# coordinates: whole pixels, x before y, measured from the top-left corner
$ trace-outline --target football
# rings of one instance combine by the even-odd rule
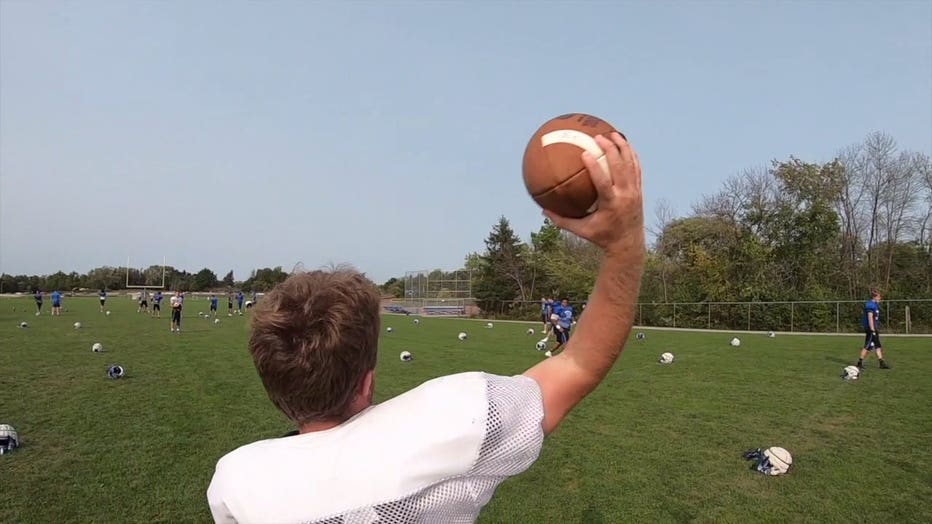
[[[529,141],[524,152],[522,170],[525,187],[535,202],[543,208],[566,217],[579,218],[594,212],[597,206],[597,192],[591,180],[590,175],[582,160],[582,152],[587,151],[594,156],[601,167],[608,173],[608,161],[594,137],[598,135],[606,135],[617,130],[614,126],[596,116],[580,113],[570,113],[550,119],[538,128]]]

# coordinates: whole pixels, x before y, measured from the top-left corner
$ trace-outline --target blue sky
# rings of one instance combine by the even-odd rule
[[[218,2],[68,2],[0,0],[0,272],[47,273],[110,265],[167,263],[192,271],[208,266],[221,276],[231,268],[240,280],[256,267],[352,263],[379,282],[409,270],[459,267],[468,251],[481,251],[491,226],[504,214],[525,239],[542,223],[540,211],[525,191],[519,170],[527,139],[547,118],[568,112],[586,112],[606,118],[625,132],[641,156],[648,220],[661,197],[683,215],[703,194],[715,192],[727,176],[792,155],[819,162],[877,129],[892,135],[903,148],[932,153],[932,2],[482,2]]]

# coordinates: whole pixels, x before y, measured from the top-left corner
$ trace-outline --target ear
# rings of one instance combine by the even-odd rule
[[[370,370],[365,374],[361,384],[361,390],[359,393],[361,398],[365,399],[367,404],[371,404],[373,396],[374,390],[374,369]]]

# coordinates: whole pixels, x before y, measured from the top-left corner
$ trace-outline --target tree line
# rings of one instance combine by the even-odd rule
[[[880,290],[889,299],[932,299],[932,163],[928,152],[901,150],[893,138],[877,131],[856,144],[840,149],[830,162],[810,162],[794,157],[771,161],[769,166],[748,169],[725,180],[717,192],[701,196],[689,212],[678,216],[666,201],[658,203],[655,223],[649,226],[650,242],[639,302],[643,304],[680,303],[864,300],[872,288]],[[593,287],[601,254],[592,245],[545,222],[523,242],[504,215],[493,226],[482,253],[468,253],[463,267],[472,271],[472,290],[478,306],[489,315],[534,318],[540,297],[568,297],[577,302],[584,301]],[[756,325],[786,324],[792,311],[774,307],[770,312],[749,313]],[[645,324],[669,325],[670,308],[647,308],[659,318],[642,319]],[[695,313],[703,325],[712,323],[714,315],[735,316],[724,307],[719,313],[700,307]],[[385,284],[382,291],[398,292],[399,278]],[[819,313],[826,325],[835,320],[833,310]],[[931,305],[923,313],[932,317]]]
[[[53,290],[66,291],[93,290],[105,289],[110,290],[121,290],[127,288],[127,279],[130,286],[159,286],[164,284],[167,289],[195,292],[233,290],[266,292],[289,276],[281,267],[254,269],[246,280],[239,281],[235,280],[233,270],[228,271],[222,279],[209,268],[204,268],[194,273],[168,266],[153,265],[146,268],[130,268],[128,274],[126,268],[106,266],[95,268],[85,273],[72,272],[68,273],[61,271],[48,275],[0,275],[0,293],[31,293],[37,290],[49,291]]]

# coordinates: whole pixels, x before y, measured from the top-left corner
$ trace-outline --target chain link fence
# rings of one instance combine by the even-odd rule
[[[865,301],[836,301],[738,302],[638,303],[635,322],[638,326],[746,331],[771,331],[827,333],[856,333],[862,331],[862,318]],[[505,301],[493,302],[484,309],[480,309],[473,298],[399,300],[391,301],[405,308],[413,314],[443,314],[449,316],[457,316],[534,321],[540,321],[541,307],[540,301]],[[895,299],[881,301],[881,333],[910,334],[932,334],[932,299]],[[582,312],[583,301],[571,300],[578,314]]]

